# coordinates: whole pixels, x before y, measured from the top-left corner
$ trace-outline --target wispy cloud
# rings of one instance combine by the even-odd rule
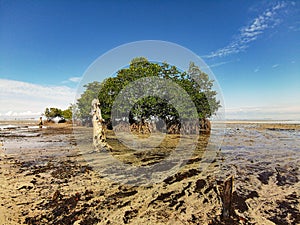
[[[203,57],[207,58],[222,57],[229,55],[238,53],[248,48],[250,43],[254,41],[268,29],[276,27],[281,21],[280,14],[279,12],[285,8],[286,8],[289,3],[283,2],[278,2],[271,7],[267,9],[261,14],[252,20],[248,26],[242,27],[239,31],[239,33],[235,39],[230,43],[226,46],[213,52],[206,56]]]
[[[295,23],[293,24],[288,27],[290,29],[288,30],[295,31],[300,31],[300,21],[295,21],[297,22],[293,22]]]
[[[276,64],[272,65],[272,68],[276,68],[280,65],[279,64]]]
[[[27,117],[25,118],[34,117],[38,117],[43,113],[41,112],[33,112],[29,110],[28,111],[20,112],[9,111],[4,114],[3,116],[8,117]],[[2,116],[1,112],[0,114],[0,118]]]
[[[254,71],[254,73],[256,73],[260,71],[260,68],[258,66]]]
[[[68,80],[72,82],[77,83],[83,78],[81,77],[70,77]]]
[[[68,107],[70,103],[73,103],[75,96],[75,90],[71,88],[64,86],[46,86],[40,85],[24,82],[4,79],[0,79],[0,103],[1,107],[0,112],[2,116],[26,116],[24,115],[32,116],[40,114],[46,107],[56,107],[64,109]]]
[[[75,84],[80,82],[82,78],[83,77],[72,77],[68,78],[68,80],[65,80],[60,83],[64,84],[68,84],[75,83]]]
[[[217,67],[228,64],[229,63],[235,62],[233,61],[235,60],[231,60],[229,61],[225,61],[213,64],[209,66],[210,68]]]

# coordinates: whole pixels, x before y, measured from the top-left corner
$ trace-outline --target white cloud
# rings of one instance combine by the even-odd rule
[[[68,80],[72,82],[77,83],[83,78],[81,77],[72,77],[68,79]]]
[[[273,106],[250,106],[246,107],[226,108],[225,110],[225,114],[227,119],[246,119],[251,120],[255,119],[259,120],[260,119],[281,120],[300,120],[300,105],[294,104],[296,105],[290,106],[283,105]]]
[[[218,66],[224,65],[235,61],[232,60],[230,61],[226,61],[213,64],[208,67],[212,68],[215,67],[220,67]]]
[[[286,3],[284,2],[280,2],[276,4],[273,8],[275,10],[281,9],[282,8],[286,6]]]
[[[265,15],[267,16],[270,17],[273,15],[272,12],[268,11],[268,13],[267,11]]]
[[[279,64],[276,64],[272,65],[272,68],[276,68],[280,65]]]
[[[28,111],[16,113],[17,116],[37,116],[41,115],[41,112],[33,112],[29,110]]]
[[[40,85],[24,82],[4,79],[0,79],[0,106],[1,104],[0,113],[4,116],[8,117],[29,116],[34,116],[39,115],[43,112],[46,107],[55,107],[64,109],[68,107],[70,103],[74,103],[75,94],[75,90],[71,88],[64,86],[46,86]]]
[[[298,31],[300,31],[300,21],[297,21],[295,22],[287,28],[289,28],[289,30],[297,32]]]
[[[9,111],[4,114],[6,116],[11,116],[13,113],[13,111]]]
[[[246,26],[241,28],[239,33],[237,37],[230,43],[226,46],[213,52],[206,56],[203,57],[207,58],[222,57],[229,55],[238,53],[243,51],[248,48],[250,43],[256,40],[259,36],[263,34],[265,30],[269,28],[273,28],[278,25],[281,21],[279,17],[279,11],[287,6],[287,3],[283,2],[279,2],[272,7],[266,10],[260,15],[253,19],[250,24]]]

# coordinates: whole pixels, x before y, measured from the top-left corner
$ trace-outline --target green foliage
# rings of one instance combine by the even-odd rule
[[[90,120],[91,114],[90,116],[91,110],[91,103],[94,98],[97,98],[100,91],[102,84],[99,82],[95,81],[93,82],[83,86],[87,89],[85,91],[78,100],[77,103],[77,109],[78,107],[77,114],[78,118],[84,121],[84,122],[88,122]]]
[[[82,119],[90,117],[91,107],[91,102],[93,98],[98,97],[101,107],[103,119],[110,120],[112,107],[115,100],[118,95],[123,88],[142,78],[154,77],[163,79],[167,79],[175,83],[186,91],[196,106],[199,119],[208,118],[216,113],[221,104],[216,99],[216,92],[212,90],[213,80],[210,80],[208,75],[201,71],[194,63],[190,63],[188,72],[180,72],[177,68],[166,63],[155,63],[149,62],[146,58],[140,57],[132,60],[129,67],[119,70],[116,76],[105,79],[102,83],[96,82],[85,85],[86,89],[78,101],[77,105],[79,110],[80,118]],[[126,112],[130,111],[130,122],[140,121],[142,118],[147,119],[153,116],[162,118],[171,123],[179,120],[179,113],[177,108],[164,99],[157,97],[161,95],[161,89],[156,89],[155,84],[151,83],[151,78],[148,83],[153,87],[153,93],[149,96],[138,100],[131,109],[124,108],[126,106],[119,105],[120,110]],[[188,119],[191,112],[190,108],[182,101],[180,113]],[[143,91],[141,87],[133,87],[135,91],[130,95],[124,95],[124,101],[127,99],[135,99],[139,92]],[[178,89],[166,88],[166,95],[176,96],[180,101],[181,93],[178,93]]]
[[[209,79],[209,77],[206,73],[202,72],[198,66],[197,66],[191,61],[187,75],[185,75],[185,79],[181,79],[181,85],[188,93],[194,102],[196,107],[199,114],[199,118],[208,118],[215,114],[220,107],[220,101],[217,101],[216,98],[217,92],[212,89],[214,81]]]
[[[72,105],[67,109],[62,111],[62,115],[65,119],[70,120],[72,119],[72,115],[73,107]]]
[[[64,119],[68,119],[68,120],[72,119],[72,107],[74,106],[70,105],[68,109],[64,110],[63,110],[56,108],[46,108],[44,114],[47,118],[49,120],[58,116],[59,117],[63,117]]]
[[[48,120],[55,117],[60,116],[62,116],[62,110],[57,108],[46,108],[44,115],[46,116]]]

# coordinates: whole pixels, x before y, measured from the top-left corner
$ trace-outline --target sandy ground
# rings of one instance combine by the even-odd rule
[[[173,174],[163,177],[162,181],[143,185],[136,183],[119,183],[117,178],[113,180],[110,172],[114,165],[100,160],[100,153],[87,151],[80,149],[91,142],[90,129],[75,127],[75,135],[71,125],[59,125],[40,129],[32,126],[34,124],[20,124],[16,127],[0,130],[0,224],[192,224],[300,224],[300,174],[299,170],[300,158],[300,125],[287,124],[227,123],[223,143],[216,153],[213,161],[205,162],[204,157],[209,137],[205,136],[199,139],[199,143],[185,164]],[[178,141],[178,136],[166,136],[164,145],[153,151],[147,151],[140,153],[124,148],[116,139],[112,133],[108,133],[108,140],[114,148],[110,155],[125,164],[140,167],[148,167],[163,161],[173,150]],[[230,219],[222,217],[223,204],[222,200],[224,181],[234,175],[234,190],[232,198],[232,210]],[[134,174],[138,181],[144,178],[141,173]],[[201,169],[201,164],[208,163],[205,171]],[[97,163],[102,162],[98,169]]]

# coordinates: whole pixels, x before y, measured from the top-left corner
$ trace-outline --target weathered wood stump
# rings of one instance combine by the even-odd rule
[[[223,190],[221,196],[223,206],[222,213],[222,219],[226,221],[227,220],[231,218],[233,211],[232,205],[233,189],[233,175],[224,182],[224,184]]]
[[[93,143],[94,147],[98,150],[106,149],[111,150],[112,148],[106,141],[105,126],[103,123],[104,121],[102,117],[99,100],[98,99],[94,99],[92,102],[92,114],[93,134]]]

